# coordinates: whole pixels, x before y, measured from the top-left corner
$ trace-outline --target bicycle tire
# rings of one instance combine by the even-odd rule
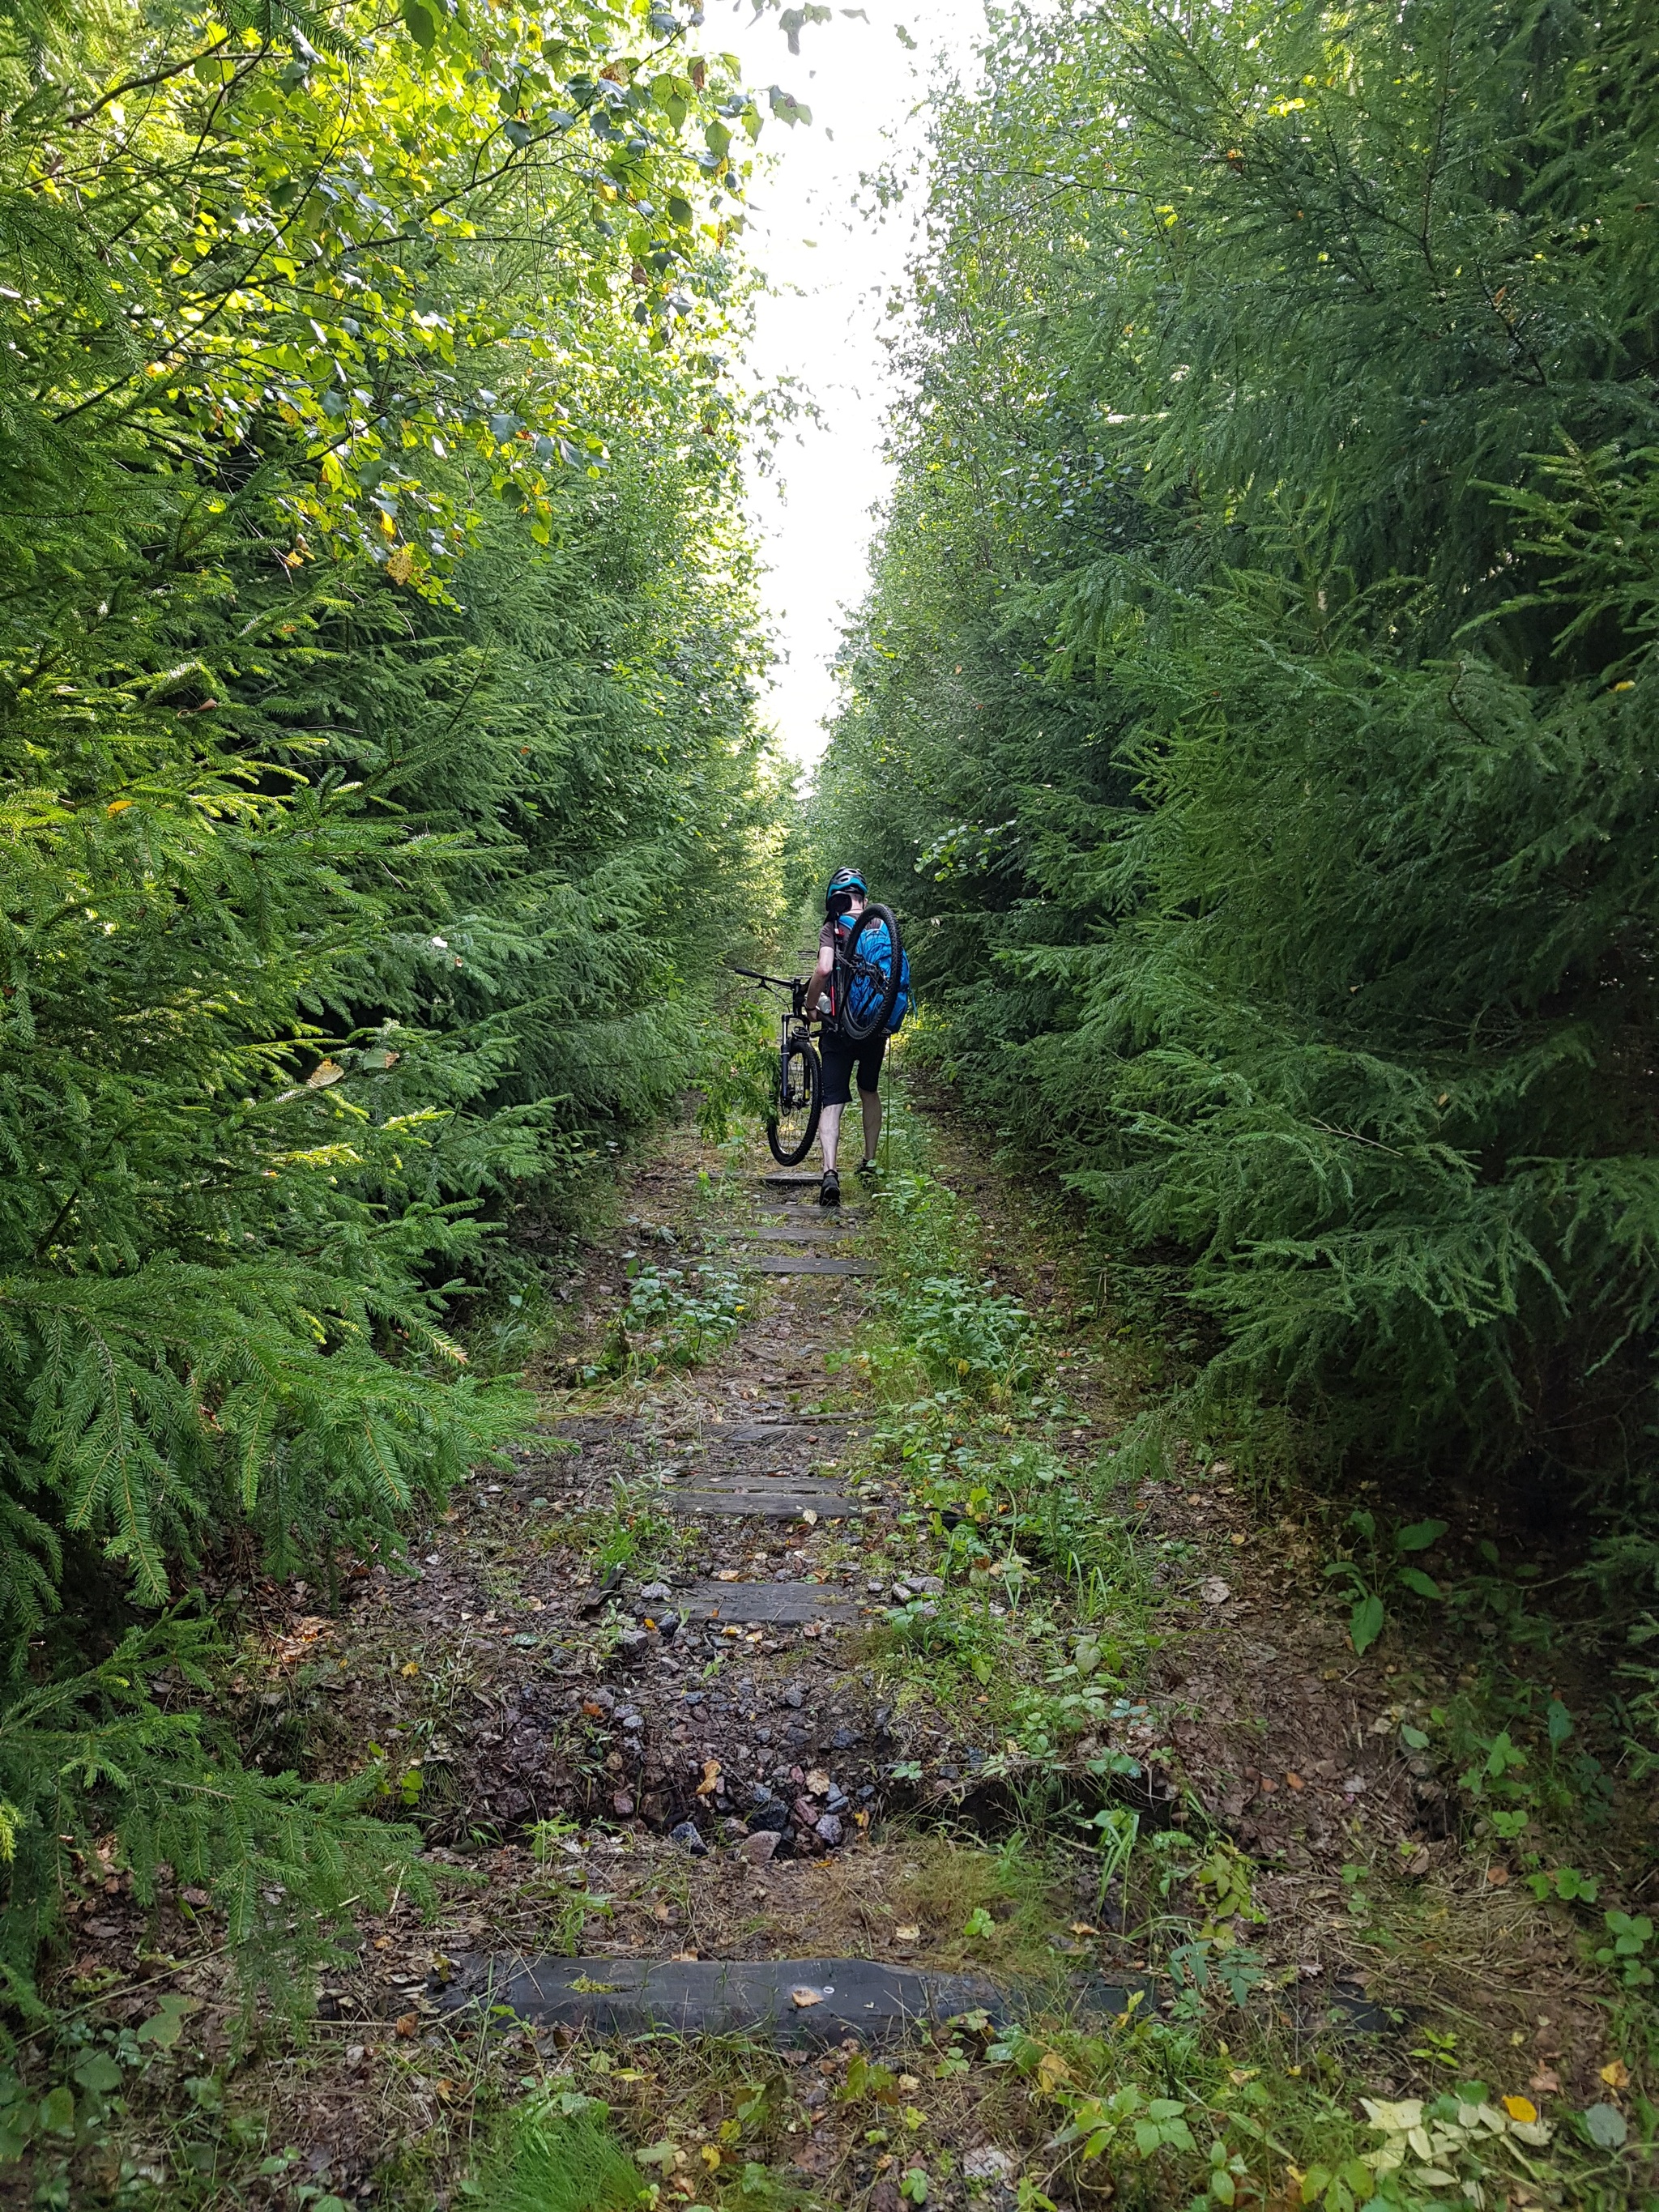
[[[787,1060],[790,1075],[791,1100],[775,1102],[775,1110],[765,1124],[769,1150],[780,1166],[794,1167],[805,1157],[817,1133],[822,1110],[822,1070],[817,1051],[810,1042],[799,1040],[789,1045]],[[799,1086],[794,1079],[799,1061]]]
[[[837,955],[837,992],[838,1023],[843,1035],[853,1042],[860,1044],[886,1029],[897,997],[901,980],[902,953],[897,921],[890,908],[874,903],[865,908],[854,923],[845,953]],[[858,941],[867,926],[879,920],[887,929],[890,954],[882,1000],[869,1018],[861,1021],[852,1012],[852,985],[859,976]]]

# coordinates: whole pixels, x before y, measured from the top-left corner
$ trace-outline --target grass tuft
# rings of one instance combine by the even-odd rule
[[[539,2102],[516,2113],[507,2140],[477,2185],[479,2203],[489,2212],[632,2212],[642,2192],[641,2173],[593,2109],[564,2113]]]

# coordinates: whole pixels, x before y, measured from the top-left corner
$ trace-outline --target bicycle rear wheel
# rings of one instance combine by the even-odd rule
[[[817,1049],[808,1042],[798,1038],[789,1045],[781,1068],[774,1066],[774,1109],[766,1123],[768,1146],[780,1166],[796,1166],[809,1151],[817,1131],[822,1105],[822,1071]]]
[[[901,981],[902,949],[897,922],[890,909],[877,903],[865,907],[854,923],[845,953],[837,956],[837,1006],[839,1027],[854,1043],[861,1043],[885,1030],[896,1004]],[[861,949],[861,942],[878,922],[885,929],[885,948],[874,957]]]

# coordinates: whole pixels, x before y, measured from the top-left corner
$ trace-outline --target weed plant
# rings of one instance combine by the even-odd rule
[[[706,1267],[689,1272],[635,1259],[627,1263],[630,1292],[623,1313],[610,1325],[599,1358],[581,1370],[584,1383],[610,1379],[634,1380],[663,1369],[691,1367],[710,1358],[736,1334],[750,1308],[744,1286],[739,1276]]]

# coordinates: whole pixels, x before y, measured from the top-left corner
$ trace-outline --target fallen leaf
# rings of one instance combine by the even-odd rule
[[[1528,2087],[1540,2095],[1559,2094],[1560,2087],[1559,2075],[1553,2069],[1540,2068],[1529,2080]]]
[[[1232,1595],[1230,1585],[1219,1577],[1212,1577],[1205,1580],[1200,1586],[1200,1596],[1206,1605],[1218,1607],[1229,1601]]]
[[[1605,2103],[1599,2103],[1588,2108],[1582,2116],[1583,2125],[1590,2140],[1598,2149],[1609,2150],[1621,2148],[1627,2138],[1628,2124],[1623,2114],[1615,2107]]]
[[[916,1925],[896,1926],[894,1932],[895,1940],[902,1942],[915,1942],[920,1940],[920,1928]]]
[[[135,2031],[137,2041],[152,2043],[160,2050],[169,2051],[181,2039],[186,2015],[200,2008],[203,2000],[195,1996],[170,1993],[161,1997],[157,2013],[143,2021]]]
[[[806,1774],[806,1787],[813,1796],[827,1796],[831,1786],[830,1776],[823,1769],[814,1768]]]
[[[1097,1936],[1100,1931],[1091,1924],[1079,1921],[1070,1923],[1070,1933],[1079,1936]]]
[[[1302,1778],[1293,1771],[1287,1771],[1285,1778],[1287,1787],[1295,1791],[1299,1791],[1304,1789],[1305,1785]]]
[[[710,1759],[704,1761],[702,1778],[698,1785],[696,1793],[700,1797],[714,1793],[719,1784],[723,1771],[718,1759]]]
[[[1421,1876],[1428,1872],[1432,1863],[1431,1854],[1426,1847],[1419,1847],[1407,1863],[1405,1869],[1407,1875],[1413,1876]]]
[[[1508,1868],[1495,1864],[1488,1867],[1486,1874],[1486,1880],[1489,1885],[1495,1887],[1506,1887],[1511,1879]]]
[[[1615,2059],[1600,2069],[1600,2078],[1609,2087],[1616,2090],[1621,2090],[1628,2087],[1631,2078],[1628,2069],[1622,2061]]]
[[[401,1678],[407,1680],[417,1677],[421,1670],[418,1662],[410,1662],[404,1664],[400,1670]]]
[[[307,1077],[304,1088],[328,1087],[343,1079],[346,1072],[341,1065],[331,1059],[325,1059]]]
[[[670,1954],[672,1962],[677,1963],[696,1962],[700,1954],[693,1948]]]
[[[1037,2066],[1037,2081],[1040,2090],[1046,2094],[1054,2094],[1060,2085],[1070,2077],[1071,2070],[1067,2063],[1059,2053],[1052,2051],[1044,2053]]]
[[[790,1990],[791,2002],[798,2008],[805,2009],[823,2002],[822,1993],[805,1985],[797,1985]]]
[[[1247,1536],[1244,1533],[1236,1532],[1231,1537],[1231,1543],[1237,1547],[1243,1547],[1248,1540]]]
[[[803,1509],[800,1518],[809,1526],[816,1525],[818,1516],[815,1509]]]
[[[413,2039],[419,2030],[419,2015],[412,2011],[397,2018],[394,2026],[394,2033],[400,2038]]]
[[[902,2074],[897,2079],[897,2087],[900,2091],[909,2095],[919,2090],[921,2085],[919,2077],[909,2074]]]
[[[1539,2117],[1537,2109],[1528,2099],[1516,2095],[1506,2095],[1500,2100],[1504,2111],[1515,2122],[1529,2124],[1535,2122]]]
[[[718,1570],[714,1577],[716,1580],[724,1583],[736,1583],[741,1579],[741,1571],[734,1569]]]

